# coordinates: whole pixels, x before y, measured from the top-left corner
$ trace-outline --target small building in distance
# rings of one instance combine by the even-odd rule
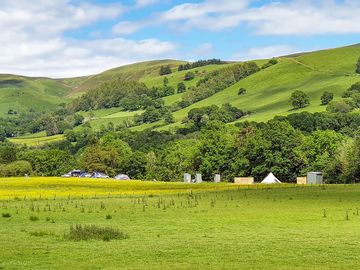
[[[323,184],[323,173],[321,172],[309,172],[307,175],[307,184]]]
[[[254,178],[252,177],[238,177],[234,178],[234,183],[238,185],[249,185],[254,184]]]
[[[307,183],[307,177],[297,177],[297,184],[302,185],[308,184]]]

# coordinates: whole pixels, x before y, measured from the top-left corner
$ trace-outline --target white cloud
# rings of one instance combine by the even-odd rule
[[[213,31],[218,31],[243,25],[250,26],[257,34],[264,35],[303,35],[326,34],[339,34],[360,33],[360,15],[360,1],[356,0],[346,0],[342,1],[328,0],[318,0],[314,1],[306,0],[295,0],[283,2],[274,1],[257,7],[251,7],[251,0],[206,0],[199,3],[186,3],[178,5],[162,13],[157,15],[150,25],[155,24],[165,24],[171,22],[171,26],[177,23],[181,30],[195,28]],[[137,22],[137,30],[148,25],[145,23]]]
[[[292,46],[284,45],[272,45],[274,46],[255,47],[243,52],[238,52],[233,55],[234,60],[247,60],[262,59],[266,59],[274,57],[288,55],[297,52]]]
[[[121,35],[126,35],[134,33],[144,27],[144,25],[143,23],[139,23],[127,21],[122,21],[115,25],[112,30],[113,32],[113,33]]]
[[[151,5],[156,3],[160,1],[158,0],[137,0],[136,2],[136,6],[139,7],[143,7]]]
[[[64,33],[69,30],[77,29],[94,23],[101,20],[118,18],[124,12],[124,7],[117,5],[101,6],[83,2],[74,5],[70,0],[35,0],[31,1],[23,0],[1,0],[0,13],[0,73],[12,73],[33,76],[68,77],[94,74],[118,66],[139,61],[168,56],[177,48],[173,43],[154,39],[149,39],[136,41],[119,38],[102,39],[98,37],[93,37],[94,39],[85,40],[64,38]]]
[[[212,54],[214,50],[214,46],[210,43],[202,43],[204,44],[200,44],[197,48],[195,48],[193,52],[196,57],[197,55],[198,59],[199,59]]]

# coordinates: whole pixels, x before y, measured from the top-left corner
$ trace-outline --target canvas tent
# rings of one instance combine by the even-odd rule
[[[274,173],[270,173],[261,183],[266,184],[275,184],[282,183],[272,174]]]

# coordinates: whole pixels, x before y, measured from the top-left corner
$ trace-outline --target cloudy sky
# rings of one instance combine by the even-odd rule
[[[183,0],[55,0],[0,0],[0,73],[9,73],[33,76],[70,77],[93,74],[118,66],[145,60],[169,58],[173,59],[192,60],[211,58],[220,58],[226,60],[244,60],[277,56],[297,52],[348,45],[360,42],[360,0]]]

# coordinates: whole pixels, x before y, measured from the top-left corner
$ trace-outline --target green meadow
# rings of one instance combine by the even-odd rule
[[[156,183],[135,181],[121,182],[106,180],[50,179],[40,178],[20,179],[0,179],[1,206],[0,227],[0,244],[3,248],[0,257],[0,269],[230,269],[358,269],[360,243],[357,238],[360,227],[360,185],[303,186],[288,185],[268,186],[261,185],[247,186],[236,186],[228,183],[188,185],[180,183]],[[67,238],[71,226],[80,225],[91,225],[119,230],[128,236],[124,239],[114,239],[73,241]]]

